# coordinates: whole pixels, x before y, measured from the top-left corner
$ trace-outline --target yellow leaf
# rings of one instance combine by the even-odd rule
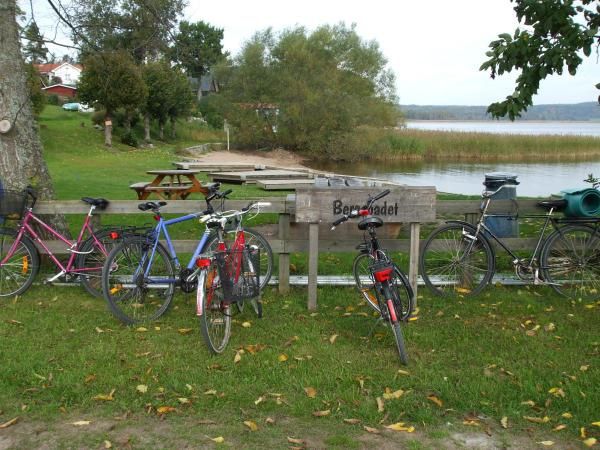
[[[410,374],[409,372],[401,369],[400,368],[397,372],[397,374],[402,375],[404,375],[409,376]]]
[[[148,331],[147,328],[143,327],[140,327],[135,330],[137,332],[146,332]]]
[[[109,449],[112,448],[112,443],[110,441],[106,440],[103,443],[105,449]]]
[[[434,395],[428,395],[427,399],[434,403],[439,407],[441,407],[443,406],[443,402],[438,398]]]
[[[581,365],[579,370],[582,371],[587,371],[589,369],[589,365]]]
[[[275,420],[273,418],[269,417],[268,416],[265,420],[266,423],[271,425],[275,424]]]
[[[176,411],[176,408],[169,406],[163,406],[156,409],[159,414],[166,414],[171,412]]]
[[[146,385],[138,385],[136,388],[137,391],[141,393],[146,393],[148,389],[148,386]]]
[[[537,442],[537,443],[542,445],[545,446],[550,446],[554,445],[554,442],[552,441],[539,441],[541,442]]]
[[[323,410],[321,411],[315,411],[311,414],[316,417],[321,417],[330,415],[331,411],[329,410]]]
[[[280,362],[284,362],[288,360],[288,356],[285,354],[280,354],[278,357],[278,361]]]
[[[597,443],[597,439],[592,437],[591,438],[585,439],[582,443],[588,447],[591,447],[595,445]]]
[[[242,327],[246,328],[250,328],[251,326],[251,322],[247,321],[246,321],[242,323]]]
[[[591,423],[593,424],[591,425],[596,426],[600,427],[600,421],[596,422]]]
[[[221,436],[219,436],[214,438],[210,439],[215,442],[219,444],[224,443],[225,439]]]
[[[404,392],[406,392],[401,389],[400,389],[393,392],[387,393],[387,392],[383,394],[383,398],[386,400],[393,399],[397,399],[401,397],[404,393]]]
[[[261,403],[265,400],[265,397],[264,396],[260,396],[257,400],[255,400],[254,404],[257,405]]]
[[[559,431],[563,430],[567,428],[567,425],[563,424],[561,424],[557,425],[557,426],[553,428],[553,431]]]
[[[505,415],[501,420],[500,422],[503,428],[506,429],[508,428],[508,419]]]
[[[178,328],[178,333],[182,335],[185,335],[190,333],[194,330],[191,328],[180,328],[179,330]]]
[[[237,351],[234,357],[234,363],[239,363],[241,360],[241,355],[240,351]]]
[[[189,399],[184,397],[179,397],[181,398],[178,398],[179,403],[182,404],[189,404],[190,402],[190,400]]]
[[[584,439],[588,436],[587,435],[585,427],[581,427],[580,430],[580,436],[583,440]]]
[[[412,426],[408,427],[405,427],[403,422],[398,422],[384,427],[395,431],[402,431],[412,433],[416,429]]]
[[[305,387],[304,390],[306,394],[309,398],[315,398],[317,394],[317,392],[315,388],[311,387]]]
[[[332,344],[334,344],[338,336],[339,335],[335,334],[330,336],[329,341]]]
[[[213,389],[210,389],[206,391],[205,390],[204,395],[216,395],[217,393],[217,391]]]
[[[294,444],[304,445],[305,443],[306,442],[302,439],[300,439],[289,437],[287,437],[288,442]]]
[[[353,418],[351,419],[343,419],[344,423],[355,425],[353,424],[357,424],[361,422],[361,421],[362,420]]]
[[[384,401],[381,397],[377,397],[376,400],[378,408],[378,412],[384,412]]]
[[[379,434],[381,432],[378,429],[366,426],[363,426],[363,427],[367,432],[375,434]]]
[[[85,420],[82,420],[71,423],[71,424],[75,426],[86,426],[90,424],[91,422],[92,421]]]
[[[526,401],[520,403],[523,405],[526,405],[531,407],[535,406],[535,402],[531,400]]]
[[[533,423],[537,423],[541,424],[542,423],[546,423],[550,421],[549,417],[545,416],[543,418],[527,416],[523,416],[524,419]]]
[[[555,396],[556,397],[560,397],[564,398],[565,397],[565,393],[564,392],[561,388],[555,387],[554,387],[549,390],[549,393]]]
[[[570,419],[574,416],[571,413],[567,412],[566,412],[561,415],[562,417],[568,419]]]
[[[247,427],[253,432],[258,430],[258,427],[256,423],[248,420],[243,422],[246,427]]]
[[[4,429],[9,427],[17,423],[19,419],[19,417],[16,417],[2,424],[0,424],[0,429]]]
[[[114,389],[108,394],[100,394],[93,397],[93,400],[102,401],[113,401],[114,399],[114,395],[115,389]]]

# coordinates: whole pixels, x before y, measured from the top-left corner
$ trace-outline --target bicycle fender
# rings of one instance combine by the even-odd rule
[[[476,227],[472,224],[468,222],[460,220],[448,220],[444,222],[447,224],[459,224],[469,228],[473,230],[476,230]]]
[[[203,315],[203,304],[205,293],[204,287],[205,285],[205,280],[207,271],[203,269],[198,277],[198,283],[196,299],[196,315],[200,317]]]

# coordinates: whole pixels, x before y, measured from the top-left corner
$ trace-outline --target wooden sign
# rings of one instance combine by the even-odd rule
[[[353,210],[363,209],[368,201],[369,195],[373,197],[385,190],[385,187],[367,188],[339,187],[341,188],[300,188],[296,190],[296,197],[295,222],[307,223],[332,222],[344,214],[348,214]],[[380,217],[386,222],[392,223],[427,222],[432,222],[436,220],[436,187],[393,186],[389,188],[391,192],[386,196],[374,202],[370,211],[372,215]]]

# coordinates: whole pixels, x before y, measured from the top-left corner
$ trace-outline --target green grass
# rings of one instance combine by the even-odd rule
[[[243,439],[250,448],[271,441],[276,448],[287,445],[286,438],[294,429],[308,437],[320,433],[326,448],[353,448],[356,436],[364,434],[362,424],[382,430],[384,425],[402,421],[432,439],[443,439],[447,422],[455,429],[482,432],[488,427],[501,432],[499,421],[507,416],[511,435],[529,430],[542,440],[576,442],[582,426],[589,436],[600,437],[600,430],[592,425],[598,418],[600,372],[598,331],[600,305],[567,301],[544,289],[489,288],[482,296],[454,303],[421,295],[419,319],[404,328],[411,361],[408,367],[400,366],[389,328],[379,325],[352,288],[319,288],[319,312],[306,311],[306,290],[298,289],[283,297],[270,288],[265,296],[265,317],[260,321],[247,310],[234,318],[233,338],[224,354],[215,358],[208,353],[200,335],[192,296],[178,295],[169,314],[144,330],[124,327],[111,317],[102,300],[93,299],[77,288],[50,288],[37,286],[20,298],[3,300],[0,306],[0,423],[17,416],[26,422],[102,421],[125,415],[127,423],[159,417],[158,409],[167,405],[176,409],[166,415],[171,426],[182,426],[199,419],[216,421],[209,436],[221,435],[231,444]],[[401,389],[405,392],[400,398],[385,400],[385,411],[378,411],[376,398]],[[251,434],[244,426],[244,419],[256,422],[260,430]],[[534,424],[523,417],[548,418],[546,423]],[[312,386],[318,394],[310,399],[303,389]],[[326,417],[314,417],[312,412],[330,410]],[[347,425],[342,420],[359,419],[360,425]],[[568,427],[559,433],[551,430],[562,423]],[[476,418],[473,426],[462,425],[468,418]],[[138,385],[148,386],[147,393],[138,392]],[[441,401],[441,407],[430,400],[432,395]],[[191,442],[204,439],[190,433]],[[274,418],[275,425],[266,425],[266,418]],[[112,400],[99,400],[113,391]],[[242,360],[233,362],[237,351]]]

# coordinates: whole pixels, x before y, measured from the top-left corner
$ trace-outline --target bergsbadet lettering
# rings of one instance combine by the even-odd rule
[[[369,214],[375,215],[390,216],[398,214],[398,203],[388,204],[386,200],[383,203],[372,206],[369,210]],[[349,214],[352,210],[356,210],[365,209],[367,205],[346,205],[340,200],[333,200],[333,214],[336,215],[345,214]]]

